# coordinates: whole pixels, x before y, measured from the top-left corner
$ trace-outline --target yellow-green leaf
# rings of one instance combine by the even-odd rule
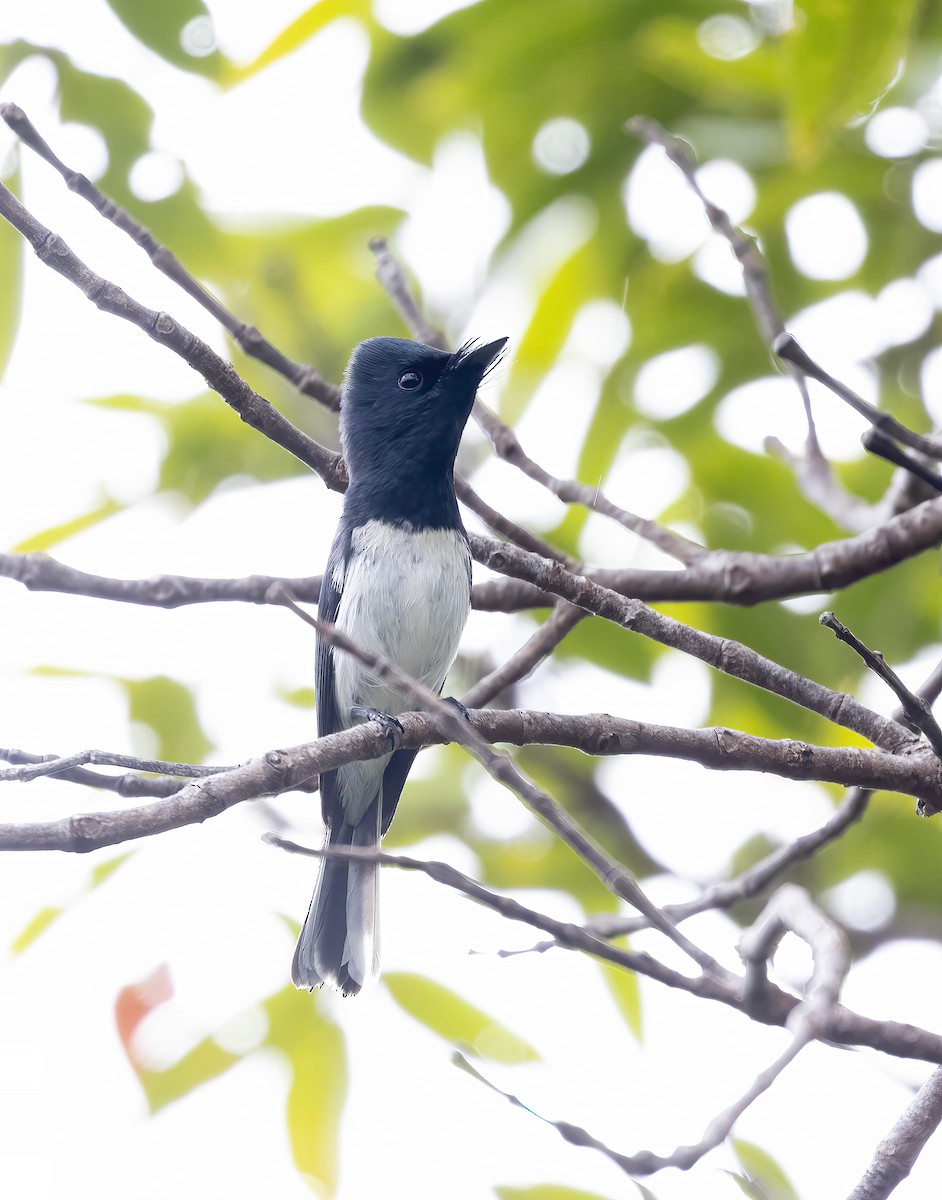
[[[70,537],[82,532],[121,511],[123,506],[115,500],[109,497],[93,510],[36,533],[13,547],[14,552],[25,553],[45,551]]]
[[[269,999],[264,1006],[270,1021],[269,1043],[282,1050],[291,1064],[293,1075],[287,1102],[287,1122],[295,1164],[317,1196],[333,1196],[336,1190],[339,1170],[338,1145],[340,1121],[346,1096],[348,1075],[345,1049],[342,1032],[323,1012],[317,998],[312,999],[289,985]]]
[[[750,1142],[733,1138],[731,1144],[734,1152],[749,1180],[760,1188],[763,1195],[770,1200],[798,1200],[798,1196],[793,1186],[782,1169],[766,1151]]]
[[[448,1042],[480,1057],[503,1063],[516,1063],[539,1060],[538,1052],[527,1042],[447,988],[424,977],[409,973],[389,973],[384,978],[384,983],[394,999],[405,1011]]]
[[[216,47],[210,12],[201,0],[162,0],[158,3],[143,3],[139,0],[107,0],[109,5],[128,30],[143,44],[175,66],[216,79],[222,74],[226,64],[223,56]]]
[[[606,1200],[600,1194],[553,1184],[542,1184],[524,1187],[499,1186],[495,1188],[496,1195],[502,1200]]]
[[[158,741],[157,757],[174,762],[200,763],[213,747],[213,743],[207,738],[201,726],[192,693],[182,684],[163,675],[139,680],[128,679],[118,680],[129,698],[131,719],[152,727]]]
[[[227,86],[239,83],[263,70],[286,55],[291,53],[336,20],[345,17],[354,17],[366,22],[372,22],[372,10],[370,0],[319,0],[292,22],[251,62],[242,66],[229,67],[225,80]]]
[[[3,220],[0,224],[0,263],[4,264],[0,275],[0,379],[4,372],[12,350],[19,322],[22,292],[24,240],[11,224]],[[6,186],[16,192],[19,186],[20,174],[18,169],[4,180]]]
[[[638,978],[634,973],[606,962],[600,962],[599,966],[606,984],[627,1025],[637,1040],[642,1041],[643,1025],[641,999]],[[623,948],[627,947],[627,939],[614,939],[612,944]]]
[[[814,163],[825,152],[836,133],[854,118],[866,115],[893,82],[904,54],[908,35],[918,8],[916,0],[896,0],[892,3],[873,3],[869,0],[814,0],[801,6],[802,19],[783,37],[787,66],[785,74],[792,153],[805,167]]]
[[[137,1072],[149,1109],[152,1114],[192,1091],[197,1087],[221,1075],[236,1063],[241,1056],[223,1049],[211,1036],[202,1041],[191,1051],[167,1069],[158,1071],[137,1068]]]
[[[11,954],[17,955],[21,953],[39,937],[64,911],[61,907],[44,907],[34,916],[14,939],[10,947]]]
[[[98,864],[91,872],[89,891],[103,883],[119,868],[133,856],[134,851],[128,851]]]
[[[66,910],[62,907],[47,906],[40,910],[27,924],[11,943],[10,952],[15,955],[21,953],[44,933]],[[122,865],[134,855],[132,850],[99,863],[92,869],[81,895],[93,890],[102,884]]]

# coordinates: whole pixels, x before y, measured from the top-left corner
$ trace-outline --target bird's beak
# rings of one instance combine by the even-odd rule
[[[487,344],[479,346],[466,350],[462,348],[453,355],[452,362],[452,369],[468,377],[474,377],[478,384],[489,369],[493,366],[509,339],[504,337]]]

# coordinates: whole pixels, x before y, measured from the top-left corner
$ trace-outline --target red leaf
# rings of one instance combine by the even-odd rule
[[[141,981],[126,986],[119,991],[115,1001],[115,1016],[118,1033],[129,1059],[135,1064],[131,1041],[139,1025],[148,1014],[160,1005],[171,999],[173,995],[173,987],[168,965],[163,963]]]

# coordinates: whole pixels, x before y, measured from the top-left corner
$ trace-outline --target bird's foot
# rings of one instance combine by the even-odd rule
[[[375,722],[381,726],[390,745],[391,749],[395,750],[399,745],[404,731],[401,722],[395,717],[390,714],[370,707],[356,705],[350,708],[350,716],[366,721]]]

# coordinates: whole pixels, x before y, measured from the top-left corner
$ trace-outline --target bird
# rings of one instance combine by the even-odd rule
[[[339,432],[349,483],[321,585],[318,617],[338,628],[362,648],[387,659],[439,695],[453,662],[470,608],[472,559],[455,492],[453,464],[482,378],[495,366],[508,340],[466,343],[452,353],[403,338],[373,337],[355,346],[343,377]],[[296,987],[310,990],[325,983],[353,996],[379,975],[379,864],[328,853],[321,860],[318,882],[293,955],[292,980]],[[376,851],[393,818],[416,751],[398,748],[371,760],[347,764],[320,775],[322,814],[327,831],[326,847]],[[315,657],[315,697],[319,737],[375,719],[393,734],[397,715],[411,707],[407,698],[360,661],[318,635]]]

